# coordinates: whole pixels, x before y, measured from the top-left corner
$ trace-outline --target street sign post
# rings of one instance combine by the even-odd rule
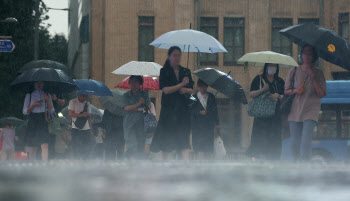
[[[0,40],[0,52],[12,52],[15,48],[15,47],[14,43],[10,40]]]

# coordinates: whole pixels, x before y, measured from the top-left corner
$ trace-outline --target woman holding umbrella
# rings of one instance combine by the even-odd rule
[[[151,151],[163,151],[163,158],[166,159],[168,153],[175,150],[176,151],[181,152],[183,160],[189,160],[190,138],[190,111],[188,107],[188,98],[185,94],[193,94],[193,83],[190,70],[180,66],[181,58],[181,48],[174,46],[168,50],[168,58],[160,72],[160,76],[159,80],[160,84],[160,88],[163,91],[162,96],[160,117],[155,135],[151,147]]]
[[[29,118],[25,142],[29,152],[29,160],[35,160],[36,158],[37,147],[41,146],[42,160],[48,160],[48,142],[49,138],[48,131],[48,124],[45,117],[45,112],[53,113],[54,110],[51,98],[43,90],[44,82],[34,82],[34,91],[31,93],[27,93],[25,99],[23,109],[23,114],[29,116]]]
[[[320,99],[326,95],[326,81],[323,72],[315,67],[315,64],[318,58],[318,55],[315,49],[309,45],[306,45],[302,47],[300,55],[302,63],[300,68],[293,68],[288,74],[285,86],[285,95],[295,95],[288,118],[290,128],[291,140],[291,148],[294,161],[299,159],[306,160],[311,159],[312,149],[311,145],[312,143],[312,137],[314,129],[317,125],[320,109]]]
[[[270,117],[262,118],[255,117],[254,120],[250,146],[248,152],[249,155],[253,158],[262,158],[275,160],[280,158],[281,148],[281,135],[282,123],[281,116],[277,108],[279,108],[277,103],[276,111],[275,115]],[[263,72],[261,75],[257,75],[253,80],[251,84],[250,95],[251,98],[255,98],[269,90],[269,97],[270,99],[279,101],[282,100],[284,92],[284,80],[278,76],[279,74],[279,65],[266,63],[263,68]]]

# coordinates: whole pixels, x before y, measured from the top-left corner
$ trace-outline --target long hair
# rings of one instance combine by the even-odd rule
[[[263,71],[263,77],[268,77],[266,76],[267,72],[267,68],[269,64],[270,63],[265,63]],[[277,79],[279,75],[279,64],[277,64],[277,68],[275,74],[274,73],[274,78]]]
[[[176,50],[177,50],[181,53],[182,53],[181,49],[177,46],[173,46],[169,48],[168,52],[168,56],[170,56],[172,53],[173,52]],[[163,66],[164,68],[171,67],[169,59],[167,57],[167,59],[164,65]]]

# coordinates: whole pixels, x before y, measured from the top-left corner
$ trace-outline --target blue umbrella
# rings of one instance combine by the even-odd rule
[[[76,80],[75,82],[78,86],[80,90],[75,91],[75,93],[80,94],[92,95],[101,96],[113,96],[112,92],[109,89],[106,85],[98,81],[90,79],[79,79],[81,80]]]

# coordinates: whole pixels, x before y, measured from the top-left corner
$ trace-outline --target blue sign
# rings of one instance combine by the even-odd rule
[[[15,47],[14,43],[10,40],[0,40],[0,52],[12,52],[15,48]]]

